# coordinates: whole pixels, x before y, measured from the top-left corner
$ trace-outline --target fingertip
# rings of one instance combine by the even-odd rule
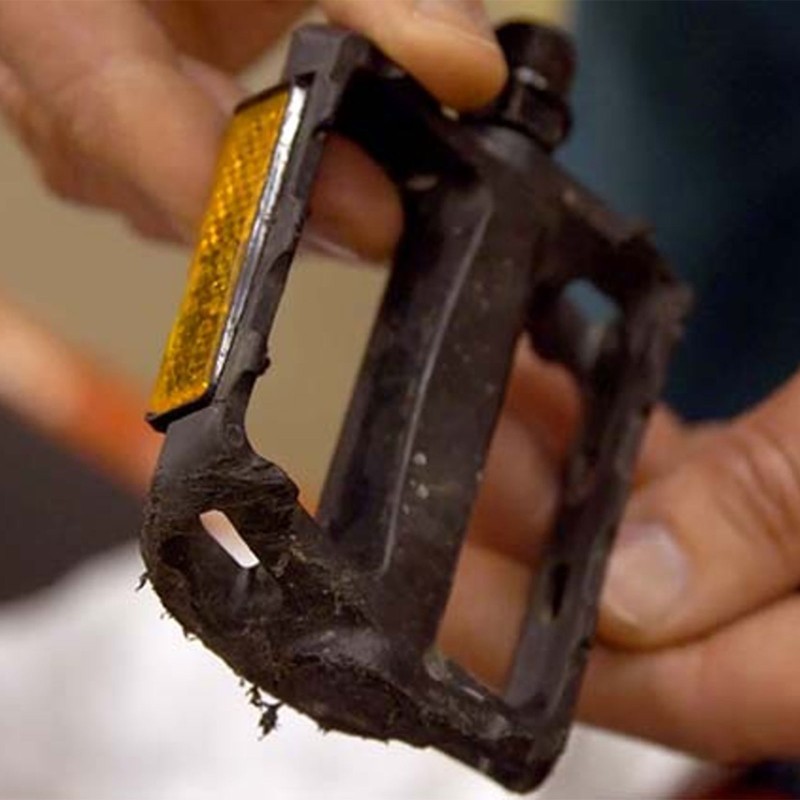
[[[406,20],[406,25],[398,28],[395,47],[398,53],[397,59],[441,102],[458,110],[468,110],[478,108],[490,102],[501,90],[507,78],[507,68],[501,49],[488,23],[484,30],[469,21],[468,17],[445,12],[452,5],[436,0],[425,14],[418,6]]]
[[[323,4],[331,20],[363,33],[390,57],[411,74],[444,104],[459,110],[468,110],[485,105],[500,91],[507,77],[507,66],[481,2],[477,0],[389,0],[379,3],[368,0],[327,0]]]

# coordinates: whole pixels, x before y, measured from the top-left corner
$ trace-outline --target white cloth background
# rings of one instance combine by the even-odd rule
[[[511,796],[484,778],[443,756],[398,744],[386,745],[318,731],[314,724],[287,709],[280,711],[278,729],[261,741],[257,729],[258,712],[246,702],[245,691],[227,667],[196,642],[186,641],[176,623],[165,618],[151,589],[134,592],[142,567],[134,548],[126,548],[91,562],[54,588],[27,601],[8,606],[0,614],[0,799],[5,800],[239,800],[278,798],[282,800],[492,800]],[[698,766],[686,757],[580,727],[573,735],[569,749],[554,776],[537,797],[547,800],[559,798],[664,798]]]

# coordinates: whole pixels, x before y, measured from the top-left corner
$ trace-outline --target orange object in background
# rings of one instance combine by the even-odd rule
[[[131,381],[103,366],[89,355],[62,340],[15,305],[0,296],[0,407],[8,408],[29,427],[81,459],[134,497],[144,495],[149,485],[163,438],[144,421],[145,395]],[[235,548],[239,540],[236,531],[217,531],[218,539]],[[301,497],[307,508],[315,508],[317,498],[301,491]],[[65,549],[73,549],[77,560],[82,556],[85,543],[74,542]],[[118,532],[109,530],[108,547],[118,542]],[[22,468],[35,471],[36,464],[27,464]],[[135,536],[137,531],[132,529],[128,535]]]
[[[6,299],[0,297],[0,402],[42,433],[87,460],[129,490],[139,494],[145,491],[151,477],[161,440],[144,421],[144,396],[130,382],[99,365],[77,349],[62,341]]]

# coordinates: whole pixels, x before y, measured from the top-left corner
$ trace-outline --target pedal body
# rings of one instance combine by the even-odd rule
[[[554,162],[549,153],[565,136],[570,123],[565,97],[574,63],[569,42],[553,29],[513,23],[499,31],[513,77],[491,108],[459,117],[440,107],[422,88],[357,34],[325,26],[308,26],[295,33],[282,86],[246,102],[234,118],[182,307],[165,355],[149,419],[167,433],[148,503],[141,544],[149,578],[170,613],[247,680],[316,719],[323,728],[441,749],[518,792],[538,786],[563,749],[594,627],[604,566],[624,501],[644,425],[660,391],[670,352],[687,308],[689,294],[672,276],[642,229],[619,218]],[[244,431],[245,415],[254,382],[266,370],[269,333],[307,212],[309,196],[325,139],[333,131],[353,139],[384,167],[402,193],[405,228],[315,519],[299,504],[297,487],[281,469],[252,450]],[[523,337],[542,355],[568,365],[582,394],[584,419],[563,477],[562,497],[504,694],[496,694],[438,653],[435,640],[517,345]],[[256,556],[259,564],[243,569],[204,531],[199,516],[210,510],[223,511]],[[584,280],[612,299],[620,313],[601,330],[587,324],[570,304],[567,287]]]

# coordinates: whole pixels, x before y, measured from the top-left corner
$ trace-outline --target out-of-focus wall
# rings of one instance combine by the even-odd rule
[[[143,242],[110,215],[71,206],[48,195],[38,182],[35,172],[7,132],[0,130],[0,217],[3,232],[0,265],[0,293],[19,303],[66,338],[93,351],[112,368],[123,371],[145,392],[155,373],[165,338],[182,289],[188,254],[180,248]],[[287,467],[313,496],[320,484],[384,279],[380,269],[339,264],[305,253],[295,267],[277,325],[273,350],[273,368],[259,387],[250,422],[251,434],[262,451]],[[564,7],[560,0],[495,0],[487,4],[495,20],[528,15],[558,19]],[[252,70],[246,79],[251,86],[267,85],[274,77],[279,56]]]

